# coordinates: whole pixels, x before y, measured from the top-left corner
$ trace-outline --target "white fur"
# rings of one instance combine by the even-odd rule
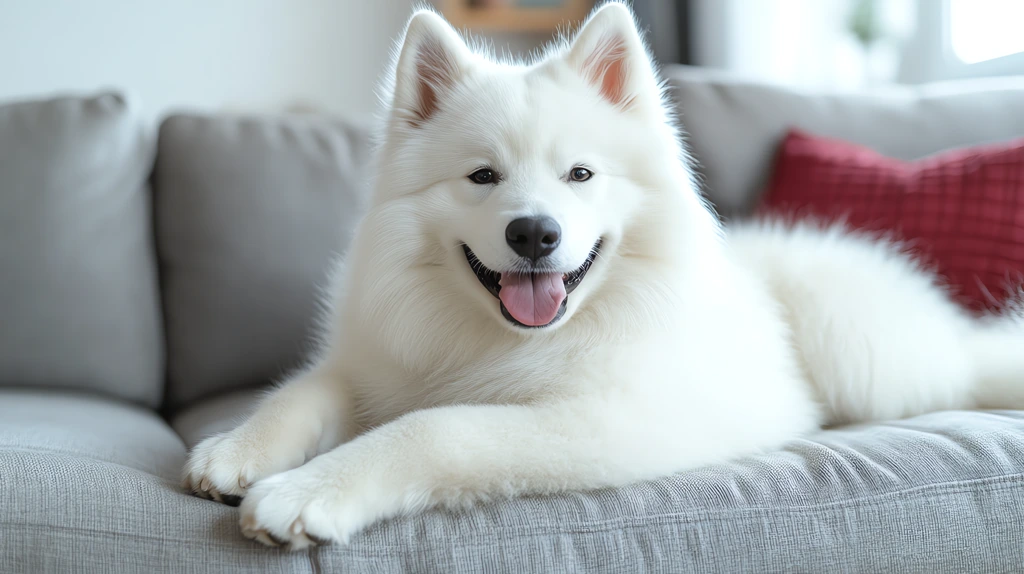
[[[932,278],[888,243],[809,225],[756,224],[723,231],[696,191],[657,80],[627,7],[613,2],[596,11],[582,31],[529,66],[498,64],[468,49],[442,19],[427,11],[412,17],[398,62],[387,128],[379,154],[374,199],[347,256],[327,351],[316,365],[270,394],[246,423],[195,447],[186,470],[186,482],[196,493],[216,498],[242,495],[242,532],[265,543],[301,548],[315,541],[343,541],[376,520],[440,505],[458,507],[489,498],[620,485],[780,446],[824,424],[909,416],[931,410],[1024,404],[1024,321],[971,319],[952,304]],[[600,255],[556,325],[531,331],[512,326],[470,269],[460,244],[467,243],[489,268],[499,270],[518,264],[504,240],[505,224],[524,213],[558,218],[565,236],[552,261],[567,271],[580,265],[599,236],[605,240]],[[497,186],[474,185],[465,176],[485,164],[505,174]],[[581,162],[595,172],[590,182],[567,183],[564,173]],[[424,105],[424,88],[436,95],[436,110]],[[621,98],[601,95],[605,80]]]

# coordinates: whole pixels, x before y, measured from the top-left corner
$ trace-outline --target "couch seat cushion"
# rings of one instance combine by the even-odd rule
[[[467,514],[440,512],[384,523],[355,538],[350,546],[324,549],[317,556],[323,571],[477,572],[481,571],[696,572],[837,572],[903,572],[1018,572],[1024,558],[1024,442],[1024,412],[946,412],[898,422],[827,431],[789,444],[787,449],[618,489],[519,499],[481,507]]]
[[[12,457],[26,457],[36,460],[90,459],[101,463],[121,466],[169,479],[177,479],[184,460],[184,444],[159,416],[146,409],[84,393],[7,388],[0,390],[0,455],[9,462]]]
[[[944,412],[896,422],[824,431],[773,452],[617,489],[503,501],[462,512],[434,511],[377,524],[345,546],[326,547],[293,554],[265,548],[242,538],[237,529],[237,509],[183,494],[176,481],[186,449],[167,425],[148,411],[89,397],[0,390],[0,572],[397,572],[566,571],[611,572],[833,572],[840,565],[849,572],[1016,572],[1024,561],[1024,417],[1024,412]],[[247,401],[238,397],[220,400],[224,413]]]
[[[245,389],[237,391],[227,392],[199,402],[179,412],[170,419],[173,428],[190,449],[205,438],[218,433],[230,430],[245,420],[246,416],[256,409],[259,399],[267,392],[263,389]]]
[[[151,411],[83,394],[62,394],[0,388],[0,572],[73,572],[96,573],[139,572],[309,572],[309,557],[260,551],[239,534],[231,509],[181,493],[178,483],[186,449],[170,427]]]
[[[313,571],[376,572],[586,571],[593,572],[833,572],[841,564],[850,572],[1018,571],[1024,556],[1024,460],[1024,411],[972,412],[956,411],[930,414],[909,420],[828,430],[789,444],[785,449],[622,488],[546,497],[529,497],[486,505],[464,513],[437,511],[382,523],[355,537],[350,545],[309,550]],[[232,394],[205,401],[182,413],[174,425],[192,441],[231,426],[223,423],[250,411],[258,394]],[[212,503],[187,501],[199,529],[208,528],[199,521],[220,520],[210,551],[244,546],[233,529],[237,511]],[[252,553],[273,555],[273,551],[253,547]]]
[[[185,495],[176,484],[185,448],[167,425],[146,411],[93,398],[4,390],[0,400],[0,572],[399,572],[756,572],[769,571],[832,572],[840,565],[849,572],[1016,572],[1024,559],[1024,412],[946,412],[895,422],[825,431],[790,444],[782,450],[617,489],[503,501],[459,513],[438,510],[381,523],[354,538],[351,544],[291,553],[268,549],[244,539],[237,530],[237,509]],[[232,412],[247,400],[237,397],[210,404],[209,412]]]

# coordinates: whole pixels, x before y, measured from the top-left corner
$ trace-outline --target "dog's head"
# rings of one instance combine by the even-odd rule
[[[421,10],[410,19],[395,70],[388,129],[380,159],[377,187],[378,202],[416,196],[418,230],[448,274],[459,279],[464,300],[478,303],[500,323],[524,333],[550,330],[567,322],[585,299],[599,287],[610,263],[644,206],[647,191],[662,174],[679,165],[679,149],[662,104],[660,86],[628,7],[613,2],[598,9],[571,40],[560,42],[531,65],[497,62],[470,47],[440,16]]]

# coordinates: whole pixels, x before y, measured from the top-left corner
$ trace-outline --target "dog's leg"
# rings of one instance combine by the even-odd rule
[[[351,402],[344,381],[330,369],[322,367],[299,376],[269,393],[252,415],[234,430],[207,438],[198,444],[191,452],[184,473],[184,486],[198,495],[237,506],[252,483],[271,475],[297,467],[309,458],[336,446],[352,435]]]
[[[347,539],[378,519],[420,511],[434,506],[463,507],[475,501],[531,493],[548,493],[571,489],[586,489],[620,484],[673,471],[679,466],[679,444],[684,442],[678,433],[667,430],[661,417],[637,418],[637,409],[629,416],[619,400],[544,406],[452,406],[417,411],[362,435],[296,469],[270,477],[254,486],[240,508],[243,534],[269,545],[287,544],[292,549]],[[694,448],[697,457],[709,456],[699,445]],[[686,461],[698,465],[708,459]]]

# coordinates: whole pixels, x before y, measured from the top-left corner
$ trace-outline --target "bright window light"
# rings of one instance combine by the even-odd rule
[[[959,59],[968,64],[980,62],[1024,51],[1024,0],[950,0],[950,28],[953,51]]]

